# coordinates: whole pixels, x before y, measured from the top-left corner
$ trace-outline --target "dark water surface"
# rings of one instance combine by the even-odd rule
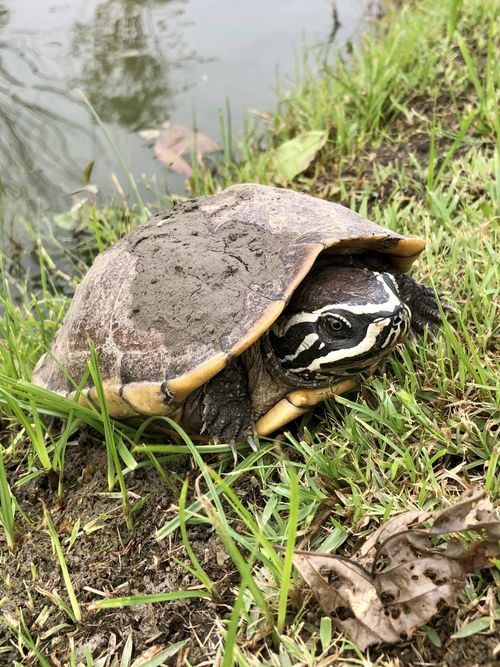
[[[303,43],[314,49],[328,45],[334,25],[332,0],[0,0],[0,197],[4,211],[23,211],[30,207],[47,214],[68,209],[74,201],[68,193],[82,185],[82,171],[89,161],[96,160],[93,180],[98,187],[101,201],[117,194],[110,177],[113,171],[125,187],[125,178],[112,151],[77,92],[83,90],[99,114],[136,179],[156,180],[159,190],[163,192],[167,170],[154,159],[152,147],[137,134],[140,129],[157,128],[167,120],[192,127],[194,120],[201,131],[219,139],[218,110],[230,102],[234,133],[242,128],[247,108],[272,111],[276,103],[275,84],[278,70],[281,90],[286,90],[302,57]],[[340,25],[332,47],[354,40],[367,14],[370,0],[336,0]],[[170,187],[177,191],[183,186],[180,177],[168,177]]]

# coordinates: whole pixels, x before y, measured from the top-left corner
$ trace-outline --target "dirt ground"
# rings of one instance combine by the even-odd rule
[[[233,598],[232,587],[239,577],[212,528],[205,525],[195,525],[188,528],[190,543],[207,574],[217,583],[217,600],[194,599],[101,611],[90,610],[87,605],[103,596],[99,593],[117,596],[157,593],[189,588],[198,583],[174,558],[187,563],[185,550],[178,530],[163,542],[154,539],[154,530],[176,515],[177,509],[174,504],[180,493],[180,480],[190,473],[190,457],[180,457],[172,471],[172,491],[168,488],[152,468],[138,469],[126,478],[132,501],[145,500],[135,517],[133,533],[128,535],[119,499],[107,495],[106,454],[102,445],[84,437],[70,446],[67,453],[64,504],[59,505],[46,477],[41,477],[19,488],[16,493],[21,509],[32,523],[29,531],[21,533],[15,555],[3,550],[3,579],[9,581],[2,594],[2,613],[14,612],[20,607],[33,637],[46,640],[52,665],[67,665],[70,638],[74,639],[81,660],[87,646],[94,657],[121,655],[126,638],[132,634],[135,657],[188,638],[189,642],[170,664],[213,665],[221,639],[219,620],[229,617]],[[471,667],[475,665],[500,665],[491,657],[500,637],[475,635],[473,640],[449,640],[455,629],[456,610],[444,610],[433,624],[444,647],[436,648],[421,632],[415,640],[386,651],[382,648],[372,652],[372,658],[396,665],[446,665],[452,667]],[[80,533],[66,559],[78,600],[82,604],[83,620],[76,631],[71,625],[47,640],[47,633],[58,624],[67,622],[67,618],[50,600],[49,594],[55,589],[65,598],[65,589],[47,531],[41,523],[43,502],[48,507],[61,540],[68,536],[77,520],[81,522]],[[244,481],[236,489],[239,497],[249,494],[255,502],[255,486]],[[0,664],[10,664],[19,656],[13,647],[12,653],[0,654]],[[0,625],[0,646],[7,647],[11,637],[6,629]],[[316,621],[320,612],[313,603],[307,616]],[[16,479],[14,470],[10,482]]]
[[[10,578],[10,587],[5,591],[3,612],[22,607],[28,628],[34,623],[41,634],[65,617],[55,618],[56,607],[49,605],[52,612],[44,622],[37,624],[35,619],[49,601],[45,592],[56,589],[65,597],[64,586],[47,531],[41,525],[41,502],[48,506],[61,539],[69,535],[76,521],[80,519],[82,531],[66,558],[77,596],[85,611],[81,626],[74,637],[82,653],[86,645],[91,646],[93,656],[119,654],[129,633],[133,634],[134,654],[139,655],[153,645],[168,645],[190,636],[189,659],[195,664],[201,664],[207,655],[212,655],[219,638],[215,624],[217,617],[225,614],[232,595],[230,589],[235,573],[221,562],[218,537],[203,526],[193,526],[189,532],[191,545],[209,576],[219,582],[217,603],[196,599],[98,612],[85,610],[87,604],[100,598],[91,589],[118,596],[185,589],[196,583],[188,572],[173,561],[173,557],[186,561],[185,551],[179,533],[170,540],[160,541],[153,539],[154,531],[177,512],[172,504],[178,497],[181,485],[173,481],[178,493],[172,492],[151,468],[138,470],[126,479],[132,500],[146,499],[134,520],[134,532],[129,536],[124,520],[120,501],[107,495],[106,454],[102,446],[88,442],[70,447],[67,454],[64,505],[57,506],[55,493],[49,489],[46,476],[18,489],[17,496],[22,510],[33,523],[29,532],[22,534],[15,555],[7,555],[6,572]],[[56,634],[50,653],[55,664],[64,664],[69,646]],[[184,477],[189,470],[189,457],[180,458],[175,471]],[[8,637],[0,626],[0,645],[6,645]],[[32,575],[33,565],[37,571],[36,581]]]

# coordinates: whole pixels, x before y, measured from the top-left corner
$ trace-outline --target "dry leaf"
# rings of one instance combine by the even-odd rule
[[[203,133],[181,125],[168,122],[163,124],[162,128],[155,142],[154,147],[155,156],[171,170],[188,177],[192,176],[192,169],[190,163],[182,156],[189,156],[189,154],[195,152],[199,159],[205,154],[218,150],[219,146],[215,141]]]
[[[396,643],[411,637],[417,628],[427,623],[442,602],[454,604],[465,583],[465,574],[481,567],[488,567],[500,553],[500,521],[484,491],[474,490],[464,495],[457,504],[440,512],[409,512],[394,518],[381,527],[367,540],[353,559],[311,552],[297,551],[294,556],[295,566],[315,595],[324,613],[332,617],[353,643],[362,650],[375,643]],[[436,538],[442,535],[465,532],[482,532],[482,536],[468,548],[456,538],[436,545]],[[429,528],[423,528],[422,524],[430,519],[433,523]]]

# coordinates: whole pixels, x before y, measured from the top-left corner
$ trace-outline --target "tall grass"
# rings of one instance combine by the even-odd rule
[[[89,373],[97,389],[101,410],[54,395],[28,382],[35,362],[47,349],[67,307],[69,281],[61,277],[43,244],[38,245],[39,288],[2,273],[0,335],[2,434],[0,469],[0,519],[6,547],[3,563],[16,561],[17,536],[42,534],[21,501],[20,488],[57,474],[57,500],[61,509],[68,494],[64,487],[68,444],[84,425],[102,441],[108,488],[121,500],[128,536],[138,530],[129,490],[137,470],[160,478],[167,496],[174,493],[176,510],[160,517],[142,548],[150,559],[176,545],[172,557],[195,582],[184,590],[160,590],[145,594],[104,597],[84,609],[93,624],[97,613],[103,634],[113,611],[146,604],[193,604],[200,597],[217,610],[218,657],[224,666],[327,664],[332,660],[370,664],[371,657],[352,647],[300,592],[292,568],[293,547],[350,552],[379,523],[406,509],[432,509],[452,502],[464,486],[481,483],[495,499],[500,497],[498,426],[500,395],[497,342],[500,287],[499,227],[500,195],[500,61],[500,7],[485,0],[422,1],[391,10],[351,57],[323,67],[320,78],[308,76],[284,98],[264,129],[252,125],[236,145],[227,112],[221,116],[224,156],[218,171],[195,167],[191,184],[194,194],[205,194],[242,180],[284,185],[273,166],[274,149],[291,138],[310,130],[327,130],[329,139],[308,170],[287,185],[324,197],[337,199],[397,232],[426,238],[429,244],[413,275],[435,287],[454,308],[439,331],[408,341],[356,395],[344,396],[308,414],[281,437],[262,442],[257,453],[240,444],[236,466],[227,445],[197,445],[171,420],[148,420],[139,428],[111,420],[106,412],[97,354],[92,352]],[[45,514],[69,604],[57,592],[44,597],[51,626],[44,633],[24,619],[33,606],[33,582],[22,580],[26,596],[10,598],[10,576],[4,579],[5,595],[18,614],[1,614],[0,620],[16,642],[0,655],[47,665],[51,638],[68,642],[70,658],[76,662],[82,591],[75,588],[70,555],[80,523],[73,519],[70,538]],[[71,259],[78,275],[93,257],[143,218],[144,204],[137,198],[137,211],[90,207],[81,211],[85,233]],[[461,613],[473,622],[477,609],[491,620],[499,615],[494,573],[470,579]],[[225,588],[196,548],[191,533],[195,524],[215,539],[225,556],[224,576],[232,582]],[[427,640],[446,645],[442,626],[425,628],[415,641],[424,662],[433,659]],[[188,481],[171,470],[186,453],[192,462]],[[123,648],[123,664],[129,664],[138,629]],[[175,431],[175,439],[153,430],[154,421]],[[159,661],[184,648],[175,640]],[[382,648],[377,664],[394,664]],[[101,659],[85,648],[89,666]]]

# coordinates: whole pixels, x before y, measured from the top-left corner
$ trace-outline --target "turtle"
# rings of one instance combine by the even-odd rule
[[[325,399],[353,390],[410,334],[440,321],[439,299],[431,288],[414,280],[406,273],[425,246],[424,239],[408,238],[376,224],[339,204],[287,189],[255,184],[238,184],[213,195],[183,201],[131,231],[97,257],[78,288],[51,347],[34,368],[33,382],[51,391],[99,406],[98,393],[88,378],[89,342],[97,349],[107,411],[116,419],[169,415],[189,433],[232,445],[242,440],[256,446],[255,436],[269,436]]]

